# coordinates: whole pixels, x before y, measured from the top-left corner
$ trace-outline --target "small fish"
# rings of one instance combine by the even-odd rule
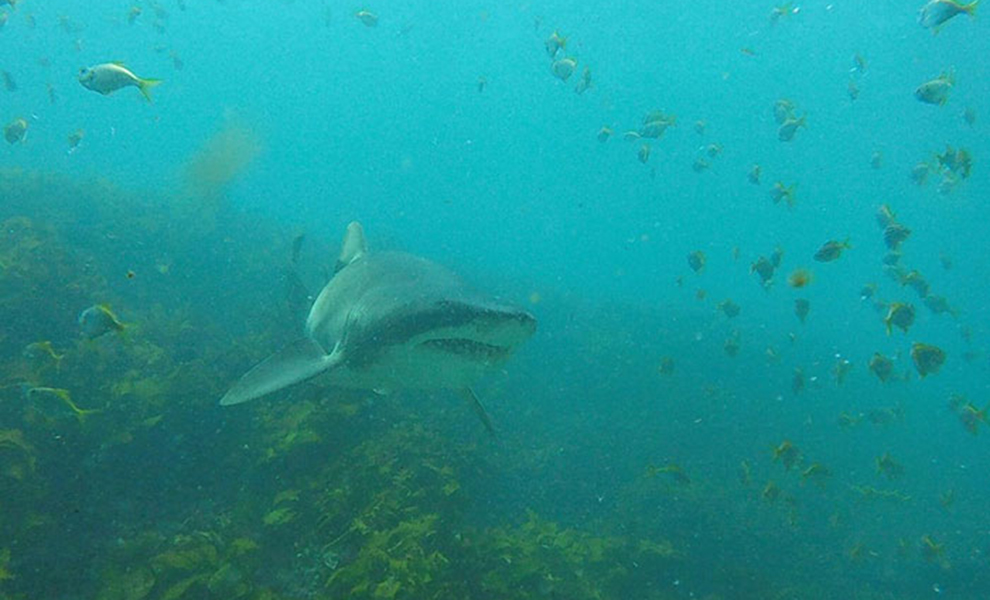
[[[908,303],[895,302],[890,304],[886,315],[883,320],[888,335],[890,335],[894,326],[906,333],[913,324],[915,319],[915,311],[914,306]]]
[[[748,461],[742,460],[739,464],[739,479],[741,484],[745,486],[750,485],[752,478],[752,471],[751,466]]]
[[[781,264],[784,253],[784,250],[778,246],[774,250],[771,254],[769,260],[774,269],[779,268]]]
[[[857,426],[862,420],[863,414],[851,415],[845,412],[841,412],[837,420],[839,426],[843,428],[851,428]]]
[[[938,77],[922,84],[916,89],[914,94],[916,99],[924,103],[931,104],[944,105],[948,101],[950,93],[954,85],[954,74],[950,71],[944,72]]]
[[[773,8],[770,15],[771,23],[774,25],[782,18],[788,17],[792,15],[796,15],[800,12],[800,8],[796,7],[793,7],[793,3],[789,2]]]
[[[294,265],[298,263],[301,251],[306,237],[305,233],[301,233],[294,237],[291,244],[291,263]]]
[[[939,258],[940,263],[943,269],[947,271],[951,270],[953,267],[953,260],[951,256],[943,252],[944,253],[940,253]]]
[[[577,65],[577,61],[575,59],[568,57],[555,60],[551,65],[551,70],[554,76],[561,80],[566,82],[576,69]]]
[[[771,262],[766,257],[760,256],[751,266],[750,272],[758,274],[761,280],[761,285],[767,290],[772,284],[772,279],[774,274],[775,268]]]
[[[691,483],[690,479],[679,465],[671,463],[662,467],[657,467],[653,465],[649,465],[647,468],[647,476],[653,478],[654,478],[661,474],[665,474],[670,475],[679,485],[687,485]]]
[[[802,324],[804,323],[810,311],[810,301],[803,298],[795,299],[794,306],[794,310],[795,314]]]
[[[870,163],[871,167],[877,170],[882,167],[883,159],[883,154],[880,150],[875,150],[871,156]]]
[[[778,125],[781,125],[788,120],[793,118],[793,114],[796,107],[794,103],[787,99],[778,99],[773,106],[774,118]]]
[[[172,61],[174,69],[179,71],[183,70],[184,66],[184,62],[180,55],[174,49],[169,51],[169,56]]]
[[[797,289],[804,288],[812,282],[813,278],[812,274],[809,270],[802,268],[797,268],[788,277],[788,283],[790,287]]]
[[[363,24],[367,27],[375,27],[378,25],[379,19],[378,15],[367,10],[362,9],[355,13],[355,17]]]
[[[26,139],[27,132],[29,125],[28,121],[22,118],[17,118],[4,127],[4,139],[10,144],[14,144],[22,142]]]
[[[768,363],[775,364],[780,362],[781,357],[779,352],[776,347],[771,345],[764,349],[764,354]]]
[[[854,366],[852,362],[846,358],[838,357],[834,366],[833,365],[832,373],[837,385],[842,385],[844,382],[848,374]]]
[[[949,403],[950,407],[958,416],[965,429],[971,434],[976,435],[979,433],[979,425],[988,425],[988,419],[987,414],[990,406],[980,409],[975,406],[964,396],[953,394],[950,398]]]
[[[889,358],[878,353],[875,353],[868,363],[868,367],[871,372],[875,374],[880,381],[885,383],[890,380],[893,375],[894,365],[893,361]]]
[[[613,134],[613,130],[607,126],[601,127],[596,135],[598,141],[602,143],[606,142]]]
[[[853,55],[853,63],[852,72],[860,75],[864,75],[868,69],[868,64],[865,58],[858,52]]]
[[[0,70],[0,79],[2,79],[5,90],[9,92],[14,92],[18,90],[18,87],[11,73],[5,70]]]
[[[931,170],[931,168],[929,164],[925,162],[918,162],[912,167],[910,175],[911,179],[916,185],[920,186],[924,185]]]
[[[895,479],[904,475],[904,467],[897,461],[892,458],[889,452],[875,459],[876,473],[883,475],[890,479]]]
[[[49,417],[56,417],[60,414],[64,414],[66,407],[82,424],[88,416],[101,412],[101,409],[82,409],[74,403],[68,390],[59,388],[45,387],[32,387],[28,386],[25,391],[25,399],[32,404],[32,408],[38,409],[43,414]]]
[[[977,113],[975,108],[969,106],[964,109],[962,116],[965,123],[971,127],[973,127],[977,120]]]
[[[692,164],[692,170],[696,173],[701,173],[707,170],[711,167],[711,163],[706,158],[702,157],[697,157]]]
[[[793,443],[788,440],[784,440],[777,446],[772,451],[773,460],[781,462],[787,471],[799,464],[801,460],[801,451]]]
[[[793,372],[792,379],[791,390],[793,395],[797,395],[803,391],[805,387],[805,376],[803,371],[800,367],[796,367]]]
[[[661,375],[669,375],[673,374],[674,370],[674,362],[673,357],[662,357],[659,365],[658,370]]]
[[[477,81],[476,85],[478,93],[483,93],[487,85],[487,80],[484,76],[480,76]]]
[[[922,378],[938,372],[945,361],[946,357],[946,353],[937,346],[916,342],[912,345],[911,356],[917,371]]]
[[[123,331],[125,326],[112,311],[108,305],[104,304],[98,304],[90,307],[84,310],[78,317],[78,321],[82,334],[89,339],[94,339],[112,331]]]
[[[847,94],[852,102],[853,101],[857,100],[860,94],[860,90],[858,85],[855,80],[850,79],[847,84]]]
[[[831,262],[840,258],[844,250],[851,248],[848,238],[842,242],[835,240],[830,240],[824,243],[815,254],[813,258],[819,262]]]
[[[642,125],[637,133],[644,138],[659,139],[669,127],[675,126],[677,120],[675,115],[669,115],[660,110],[653,110],[644,117]]]
[[[84,135],[84,129],[77,129],[76,131],[70,134],[67,138],[68,146],[68,154],[72,154],[77,151],[83,139]]]
[[[706,261],[706,256],[704,252],[699,249],[688,254],[687,259],[688,265],[694,272],[698,273],[705,267]]]
[[[585,66],[580,79],[575,87],[575,92],[580,95],[582,94],[592,87],[593,87],[591,73],[589,67]]]
[[[964,178],[969,176],[972,166],[972,157],[970,151],[964,148],[961,148],[957,150],[951,146],[947,146],[945,152],[941,154],[937,154],[936,158],[940,166],[952,174],[958,174]]]
[[[714,158],[721,154],[723,148],[721,144],[717,143],[712,143],[705,147],[705,152],[709,158]]]
[[[734,332],[734,334],[726,339],[723,345],[723,349],[726,354],[731,357],[737,356],[741,346],[738,332]]]
[[[885,244],[892,250],[897,250],[901,244],[911,235],[911,230],[904,226],[897,223],[892,223],[884,229],[884,233],[883,235]]]
[[[547,39],[545,42],[545,47],[547,52],[551,59],[555,58],[559,51],[566,48],[567,38],[562,36],[555,30]]]
[[[938,543],[930,536],[926,534],[921,538],[920,545],[922,557],[928,562],[937,564],[944,568],[948,568],[948,564],[944,557],[944,545]]]
[[[132,6],[129,10],[127,14],[127,22],[133,25],[143,12],[142,8],[138,6]]]
[[[59,26],[65,34],[75,34],[81,32],[84,28],[83,26],[73,21],[72,19],[65,15],[60,15],[58,18]]]
[[[781,495],[781,489],[772,481],[768,481],[768,482],[761,491],[761,498],[765,501],[771,504],[775,503]]]
[[[958,312],[952,307],[944,296],[930,295],[924,296],[924,305],[935,315],[948,314],[954,318],[958,317]]]
[[[895,407],[885,407],[872,409],[867,413],[867,417],[871,424],[881,426],[886,426],[898,421],[903,420],[904,414],[903,407],[897,406]]]
[[[770,196],[774,204],[779,204],[781,200],[784,200],[789,207],[794,207],[796,200],[795,192],[796,188],[796,184],[787,187],[781,182],[779,181],[774,183],[774,184],[770,191]]]
[[[937,34],[941,27],[948,21],[957,15],[965,13],[971,17],[975,16],[975,13],[979,0],[975,0],[968,4],[963,4],[955,0],[930,0],[920,9],[918,17],[918,22],[922,27],[930,29]]]
[[[923,299],[929,295],[930,286],[926,279],[916,270],[912,270],[903,276],[899,283],[906,287],[910,287]]]
[[[639,161],[644,164],[648,162],[651,152],[651,148],[649,144],[643,143],[639,149],[637,155]]]
[[[726,299],[718,304],[716,308],[724,313],[730,319],[738,316],[741,311],[741,307],[732,300],[730,299]]]
[[[750,183],[754,185],[760,185],[761,170],[761,166],[758,164],[753,164],[750,170],[747,175],[747,178]]]
[[[699,135],[704,135],[707,125],[704,120],[697,120],[694,124],[694,131]]]
[[[877,290],[878,286],[874,283],[868,283],[863,286],[860,291],[860,299],[864,301],[873,297]]]
[[[104,95],[108,95],[125,87],[137,87],[147,101],[152,102],[150,90],[163,82],[158,79],[147,79],[139,77],[120,63],[105,63],[81,69],[77,78],[81,85],[86,88]]]
[[[806,126],[806,116],[802,116],[799,118],[790,117],[780,124],[778,131],[778,138],[780,141],[787,142],[792,141],[798,129]]]
[[[27,345],[22,352],[23,356],[34,361],[51,359],[54,363],[56,368],[56,372],[60,371],[61,362],[65,355],[56,353],[52,344],[50,341],[39,341]]]
[[[892,209],[886,204],[882,204],[876,211],[875,215],[878,226],[883,229],[896,222],[896,216]]]
[[[950,172],[945,172],[937,187],[938,193],[943,196],[946,196],[952,193],[959,181],[959,179]]]
[[[824,487],[826,482],[832,473],[826,466],[816,462],[801,471],[801,479],[802,483],[809,481],[820,487]]]

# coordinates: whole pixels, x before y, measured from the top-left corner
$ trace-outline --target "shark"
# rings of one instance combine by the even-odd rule
[[[458,393],[468,401],[490,433],[495,434],[490,418],[471,386],[489,372],[505,363],[517,348],[535,333],[538,321],[528,311],[474,289],[448,268],[416,255],[395,251],[369,252],[361,223],[348,224],[334,273],[311,306],[302,337],[279,350],[244,374],[219,401],[224,406],[244,403],[319,376],[321,384],[386,393],[407,389],[430,390],[448,389]]]

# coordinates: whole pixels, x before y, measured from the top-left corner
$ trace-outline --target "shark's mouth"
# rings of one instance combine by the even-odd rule
[[[422,342],[419,346],[481,362],[499,362],[507,359],[511,351],[511,347],[490,344],[466,338],[433,338]]]

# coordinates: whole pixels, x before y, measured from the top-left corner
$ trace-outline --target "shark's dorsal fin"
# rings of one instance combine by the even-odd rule
[[[363,228],[359,222],[353,221],[348,226],[343,240],[341,252],[336,264],[334,272],[338,272],[346,266],[366,253],[367,249]]]

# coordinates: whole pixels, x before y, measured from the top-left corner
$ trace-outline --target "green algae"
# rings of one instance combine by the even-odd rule
[[[156,579],[150,569],[139,567],[134,569],[121,572],[112,570],[108,573],[104,573],[103,577],[105,584],[103,588],[96,597],[97,600],[142,600],[148,596],[155,584]]]
[[[657,578],[683,570],[686,559],[674,530],[684,504],[696,503],[710,524],[720,498],[704,480],[685,487],[659,478],[638,478],[617,491],[618,507],[593,521],[573,522],[575,516],[541,507],[479,517],[487,482],[520,465],[538,473],[553,450],[492,449],[482,442],[453,438],[443,419],[400,397],[304,386],[285,396],[222,412],[214,406],[228,384],[249,365],[297,334],[298,322],[266,282],[276,281],[288,257],[284,236],[253,223],[229,222],[225,229],[249,232],[250,244],[212,230],[217,221],[198,222],[193,207],[174,208],[157,198],[147,202],[102,181],[83,184],[56,177],[0,171],[0,224],[0,310],[17,318],[17,327],[0,329],[0,381],[13,387],[0,391],[0,537],[18,553],[0,551],[0,598],[47,597],[45,579],[58,574],[23,570],[22,550],[58,557],[58,545],[73,544],[62,556],[86,553],[71,577],[84,597],[114,600],[357,598],[511,598],[528,599],[671,598],[647,585]],[[86,426],[25,420],[16,385],[32,380],[71,391],[105,412]],[[79,340],[74,322],[80,308],[106,300],[133,326],[127,336],[91,341]],[[66,356],[58,371],[29,364],[20,355],[26,344],[49,338]],[[60,480],[88,482],[68,490],[104,487],[66,505],[63,489],[52,490]],[[602,333],[591,354],[598,355],[629,341]],[[83,531],[97,528],[91,539],[63,540],[56,531]],[[99,472],[139,464],[117,482]],[[151,520],[131,504],[160,510]],[[647,522],[659,503],[670,513]],[[231,304],[218,311],[215,298],[229,298]]]

